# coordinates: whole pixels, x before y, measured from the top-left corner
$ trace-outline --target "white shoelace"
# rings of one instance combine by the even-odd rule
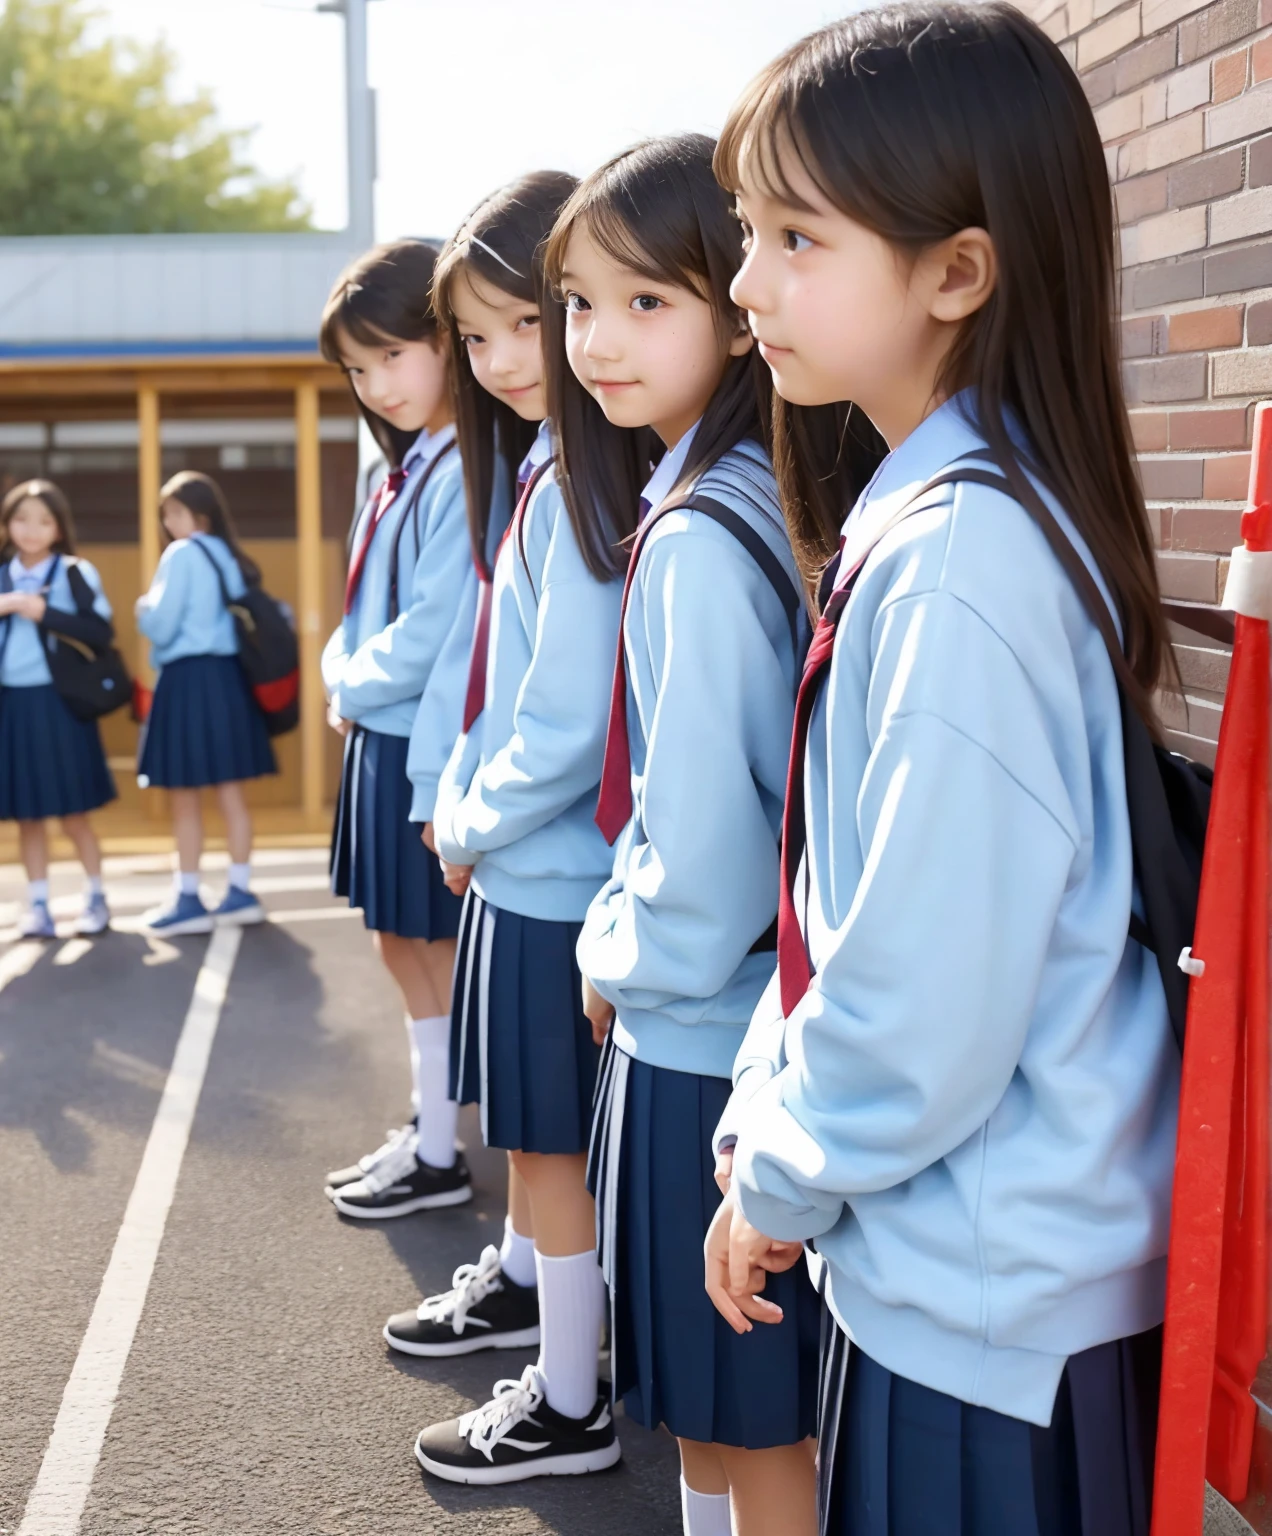
[[[400,1128],[393,1128],[388,1131],[386,1141],[373,1152],[360,1158],[358,1165],[364,1175],[374,1170],[378,1164],[398,1148],[404,1140],[410,1138],[414,1133],[414,1126],[409,1124]]]
[[[415,1172],[417,1164],[415,1133],[409,1129],[406,1134],[394,1143],[387,1144],[375,1166],[364,1175],[360,1183],[366,1191],[372,1194],[378,1194],[389,1188],[399,1180]]]
[[[462,1416],[459,1422],[459,1436],[467,1439],[470,1446],[492,1461],[495,1447],[524,1421],[533,1420],[533,1415],[545,1400],[547,1383],[536,1364],[528,1365],[519,1380],[507,1379],[496,1381],[494,1395],[488,1403]]]
[[[450,1322],[456,1335],[463,1333],[470,1310],[487,1297],[502,1288],[502,1270],[499,1250],[490,1244],[483,1250],[478,1263],[460,1265],[452,1276],[452,1290],[425,1298],[417,1308],[417,1317],[422,1321],[430,1321],[440,1324]]]

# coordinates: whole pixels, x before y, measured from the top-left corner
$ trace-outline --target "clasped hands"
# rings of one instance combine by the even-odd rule
[[[37,624],[43,621],[47,607],[46,599],[42,594],[31,592],[9,592],[0,595],[0,617],[15,616],[26,618]]]
[[[769,1238],[748,1222],[737,1203],[732,1178],[733,1148],[729,1147],[717,1154],[715,1178],[725,1196],[711,1224],[704,1244],[705,1288],[714,1306],[739,1335],[751,1331],[754,1322],[773,1324],[782,1322],[782,1308],[761,1295],[768,1275],[792,1269],[803,1257],[803,1244],[797,1241],[780,1241]]]

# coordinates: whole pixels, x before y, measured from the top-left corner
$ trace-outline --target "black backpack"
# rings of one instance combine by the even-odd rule
[[[95,611],[96,595],[73,558],[58,556],[51,568],[45,594],[50,590],[61,564],[65,567],[75,608],[70,612],[48,606],[39,627],[44,642],[52,684],[72,715],[80,721],[95,721],[131,703],[133,682],[121,652],[114,646],[114,626]],[[0,591],[12,591],[7,565],[0,578]],[[6,642],[9,625],[5,625]]]
[[[1135,874],[1145,916],[1131,915],[1128,935],[1155,954],[1172,1028],[1181,1049],[1184,1041],[1190,972],[1186,971],[1194,932],[1213,776],[1211,769],[1157,743],[1126,693],[1123,681],[1126,665],[1109,608],[1087,566],[1027,476],[1014,464],[1006,470],[986,451],[967,456],[991,462],[992,471],[957,464],[925,486],[969,480],[1001,491],[1023,505],[1039,526],[1102,635],[1111,658],[1118,687],[1123,737],[1126,787]],[[1163,604],[1171,619],[1230,644],[1232,618],[1209,608],[1198,614],[1189,606],[1169,603]]]
[[[271,738],[294,730],[299,722],[299,649],[294,625],[286,608],[259,586],[248,585],[243,597],[231,599],[221,567],[211,552],[197,539],[192,541],[214,569],[225,606],[234,623],[238,647],[238,656]]]

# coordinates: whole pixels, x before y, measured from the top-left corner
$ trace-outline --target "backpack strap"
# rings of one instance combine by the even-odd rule
[[[234,602],[229,593],[221,565],[197,537],[189,540],[208,562],[214,571],[222,597],[223,603],[227,610],[233,610]]]
[[[393,623],[399,615],[398,580],[401,541],[408,521],[412,524],[418,560],[420,545],[419,508],[424,491],[438,466],[447,455],[458,448],[457,439],[451,438],[430,460],[408,504],[403,510],[395,529],[389,564],[389,586],[388,623]]]

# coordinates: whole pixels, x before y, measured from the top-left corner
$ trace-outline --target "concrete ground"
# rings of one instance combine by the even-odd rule
[[[474,1121],[462,1127],[481,1192],[472,1206],[381,1224],[344,1223],[321,1194],[322,1173],[373,1147],[404,1109],[405,1044],[399,1005],[373,957],[361,922],[328,899],[321,853],[267,853],[257,863],[257,883],[275,921],[243,935],[156,1262],[78,1528],[86,1536],[409,1536],[444,1533],[672,1536],[680,1527],[674,1444],[619,1420],[625,1461],[611,1473],[483,1491],[429,1481],[412,1458],[417,1429],[484,1401],[495,1378],[518,1375],[531,1353],[514,1351],[430,1364],[391,1354],[379,1336],[384,1317],[447,1285],[452,1271],[501,1234],[503,1161],[483,1151]],[[169,889],[164,859],[116,860],[107,883],[123,932],[38,946],[12,943],[21,872],[0,869],[0,1163],[9,1204],[0,1239],[0,1534],[19,1529],[124,1216],[208,941],[149,942],[136,931],[136,915]],[[70,870],[54,878],[55,914],[74,917],[78,880]],[[77,1526],[60,1517],[44,1529],[74,1536]],[[206,882],[217,894],[223,877],[213,868]]]

